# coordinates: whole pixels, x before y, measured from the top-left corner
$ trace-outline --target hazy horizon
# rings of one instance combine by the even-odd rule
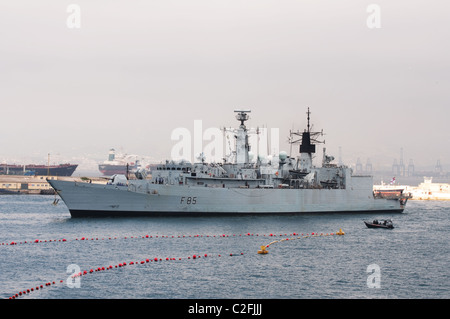
[[[159,161],[169,158],[175,142],[171,140],[172,130],[182,127],[192,131],[195,120],[202,120],[203,128],[238,126],[233,110],[243,108],[252,110],[247,127],[279,128],[280,150],[290,151],[287,140],[290,129],[303,130],[306,125],[306,111],[309,106],[314,129],[324,131],[327,151],[338,160],[340,147],[343,163],[354,164],[359,158],[363,166],[369,158],[374,167],[390,167],[402,148],[405,166],[412,159],[416,168],[433,167],[438,159],[445,170],[449,170],[450,158],[448,118],[450,102],[450,46],[448,39],[450,3],[441,0],[433,1],[364,1],[224,0],[94,1],[22,1],[0,0],[0,72],[1,120],[0,163],[47,163],[48,153],[52,162],[71,162],[87,168],[106,160],[110,148]],[[380,8],[380,28],[370,28],[367,23],[372,13],[366,11],[372,3]],[[72,3],[80,8],[80,28],[72,27],[67,23],[74,11],[67,10]],[[321,159],[321,147],[316,154]]]

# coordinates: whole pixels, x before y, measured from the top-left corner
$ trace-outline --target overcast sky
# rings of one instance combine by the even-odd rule
[[[171,131],[182,126],[193,131],[194,120],[202,120],[203,128],[238,125],[233,110],[246,107],[252,111],[248,126],[264,126],[280,129],[280,149],[290,150],[286,142],[290,128],[303,130],[306,124],[306,109],[310,107],[314,129],[324,129],[327,150],[337,158],[341,146],[343,161],[352,165],[359,157],[364,164],[369,157],[375,167],[390,166],[403,148],[405,163],[412,159],[417,166],[434,165],[438,159],[446,169],[450,166],[449,128],[450,84],[449,0],[367,1],[353,0],[72,0],[0,0],[0,162],[47,162],[48,152],[54,161],[77,162],[83,165],[93,165],[106,159],[109,148],[161,160],[169,157],[175,142],[171,140]],[[71,28],[75,11],[68,11],[70,3],[80,7],[80,28]],[[375,11],[367,11],[370,4],[376,4],[380,10],[379,20],[373,20]],[[367,20],[380,22],[380,28],[369,28]]]

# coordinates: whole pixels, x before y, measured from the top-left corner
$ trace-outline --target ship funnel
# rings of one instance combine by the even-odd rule
[[[115,157],[115,151],[112,147],[112,149],[110,149],[108,156],[108,160],[110,161],[114,161]]]

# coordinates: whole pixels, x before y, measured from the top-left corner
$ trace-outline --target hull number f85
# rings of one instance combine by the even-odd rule
[[[181,197],[180,204],[186,204],[191,205],[189,204],[195,205],[197,201],[197,197],[183,197],[185,196]]]

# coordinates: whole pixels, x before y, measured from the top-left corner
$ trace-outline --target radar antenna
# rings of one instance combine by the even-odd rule
[[[308,106],[307,117],[307,132],[310,132],[310,115],[311,113]]]
[[[294,131],[291,130],[290,133],[289,142],[292,144],[300,144],[300,153],[315,153],[315,144],[324,143],[326,142],[319,140],[319,137],[324,135],[322,130],[319,132],[312,132],[312,126],[310,123],[310,116],[311,112],[308,106],[307,113],[307,129],[304,130],[304,132]]]
[[[249,110],[235,110],[234,112],[239,114],[236,115],[236,119],[241,122],[241,126],[244,126],[244,122],[248,120],[250,115],[246,114],[252,112]]]

